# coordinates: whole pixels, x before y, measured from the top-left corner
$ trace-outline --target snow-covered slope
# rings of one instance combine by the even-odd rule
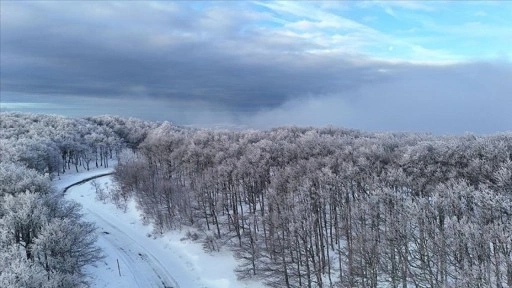
[[[211,255],[204,252],[200,244],[184,240],[186,231],[174,231],[158,237],[152,237],[152,227],[143,225],[138,212],[133,202],[129,205],[126,213],[118,209],[114,205],[109,203],[105,204],[95,200],[95,190],[89,182],[68,189],[66,198],[74,200],[82,204],[86,220],[97,224],[99,236],[98,245],[102,248],[106,257],[95,267],[89,267],[87,272],[91,275],[93,282],[93,287],[176,287],[186,288],[201,287],[246,287],[250,288],[263,287],[260,283],[238,281],[233,271],[236,264],[235,260],[229,252],[223,252]],[[61,189],[82,179],[108,172],[108,169],[98,169],[93,171],[63,176],[55,181],[57,188]],[[112,185],[110,177],[106,176],[95,180],[103,185]]]

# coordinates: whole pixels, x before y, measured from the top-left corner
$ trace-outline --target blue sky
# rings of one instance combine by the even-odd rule
[[[512,1],[329,1],[301,2],[248,1],[226,2],[190,1],[0,1],[0,40],[0,109],[61,114],[76,116],[115,114],[155,120],[170,120],[178,124],[203,126],[225,124],[259,128],[287,125],[337,126],[377,131],[410,131],[459,134],[464,132],[493,133],[512,130],[512,92]]]
[[[292,1],[274,2],[262,1],[240,3],[238,9],[257,12],[256,20],[248,25],[248,29],[268,29],[271,33],[282,34],[307,39],[307,41],[317,45],[316,49],[304,50],[313,53],[324,53],[336,51],[365,55],[379,60],[404,61],[427,63],[450,63],[462,61],[491,60],[503,58],[510,59],[512,51],[512,3],[505,1],[498,2],[476,1],[425,1],[421,2],[407,1],[357,1],[335,2],[302,2]],[[200,9],[210,9],[218,3],[204,3]]]

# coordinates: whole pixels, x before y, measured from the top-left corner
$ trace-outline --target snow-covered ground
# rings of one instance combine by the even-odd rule
[[[114,204],[95,201],[95,191],[91,184],[88,182],[68,189],[65,198],[74,200],[82,204],[86,220],[97,224],[99,236],[98,245],[102,248],[106,257],[94,267],[87,267],[87,273],[91,275],[93,283],[92,287],[126,288],[131,287],[179,287],[183,288],[204,287],[245,287],[249,288],[264,287],[256,282],[238,281],[233,270],[236,266],[236,261],[229,251],[212,254],[205,253],[200,244],[185,239],[186,231],[172,231],[157,237],[152,237],[152,226],[143,225],[138,212],[133,201],[129,205],[126,213],[116,208]],[[92,171],[64,175],[55,181],[57,188],[62,189],[71,184],[92,176],[109,172],[113,169],[96,169]],[[97,178],[97,182],[103,185],[112,185],[110,176]]]

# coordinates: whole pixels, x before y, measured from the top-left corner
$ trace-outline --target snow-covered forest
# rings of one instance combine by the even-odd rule
[[[83,269],[86,265],[92,264],[103,257],[96,243],[95,224],[83,221],[79,204],[65,200],[61,191],[56,190],[51,180],[71,170],[79,171],[79,167],[88,170],[92,167],[106,167],[120,148],[134,138],[126,138],[127,142],[122,140],[112,129],[95,124],[92,120],[74,119],[56,116],[15,113],[1,113],[0,120],[0,256],[0,287],[82,287],[88,285]],[[142,137],[133,132],[130,137]]]
[[[80,119],[38,114],[0,113],[0,253],[5,261],[0,261],[0,287],[67,287],[87,285],[81,268],[101,258],[101,254],[94,244],[94,225],[81,220],[77,204],[65,200],[52,188],[51,179],[68,172],[108,166],[115,162],[113,198],[120,208],[134,197],[146,221],[152,223],[157,233],[192,226],[197,232],[190,235],[213,253],[223,247],[232,250],[239,262],[236,272],[239,277],[257,279],[272,287],[512,287],[512,134],[448,136],[398,133],[372,133],[336,128],[277,128],[266,131],[228,131],[182,128],[166,122],[154,123],[111,116],[103,116]]]
[[[276,287],[512,287],[512,135],[445,137],[410,134],[377,134],[333,128],[279,128],[268,131],[225,132],[206,130],[182,130],[166,123],[151,131],[132,157],[124,159],[117,166],[115,176],[125,197],[134,195],[147,217],[163,230],[175,228],[181,224],[194,225],[210,232],[206,246],[214,250],[223,244],[232,247],[241,262],[237,270],[240,277],[257,277]]]

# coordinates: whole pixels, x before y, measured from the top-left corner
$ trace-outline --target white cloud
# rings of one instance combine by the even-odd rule
[[[260,112],[244,120],[245,124],[265,128],[280,125],[325,126],[330,125],[376,131],[400,131],[431,132],[439,134],[472,132],[479,133],[495,133],[499,131],[511,131],[512,119],[509,112],[512,102],[509,96],[512,86],[506,79],[512,76],[512,68],[508,65],[475,64],[431,67],[412,67],[397,66],[393,69],[379,69],[388,76],[387,80],[364,86],[356,90],[326,95],[312,95],[293,99],[276,108]]]
[[[344,12],[350,16],[349,10],[331,10],[327,7],[310,3],[286,1],[287,2],[256,2],[260,5],[274,12],[283,24],[276,25],[272,29],[280,34],[284,33],[303,42],[308,41],[316,46],[312,49],[304,49],[303,52],[321,54],[327,53],[358,54],[365,54],[376,59],[383,60],[406,61],[420,63],[449,63],[463,59],[455,53],[438,48],[432,48],[433,40],[431,35],[425,35],[422,30],[399,35],[392,32],[379,32],[379,21],[365,21],[363,16],[360,23],[343,16]],[[420,3],[407,1],[389,1],[382,2],[376,1],[374,2],[363,2],[363,6],[368,8],[375,7],[380,8],[397,19],[399,17],[394,8],[404,9],[414,11],[428,11],[432,9]],[[387,49],[393,47],[397,49]]]
[[[431,12],[436,10],[434,5],[431,5],[431,3],[425,4],[429,2],[413,1],[395,1],[388,0],[384,1],[358,1],[357,4],[361,7],[365,8],[376,7],[385,8],[383,9],[390,8],[388,9],[394,8],[415,11],[420,11]]]

